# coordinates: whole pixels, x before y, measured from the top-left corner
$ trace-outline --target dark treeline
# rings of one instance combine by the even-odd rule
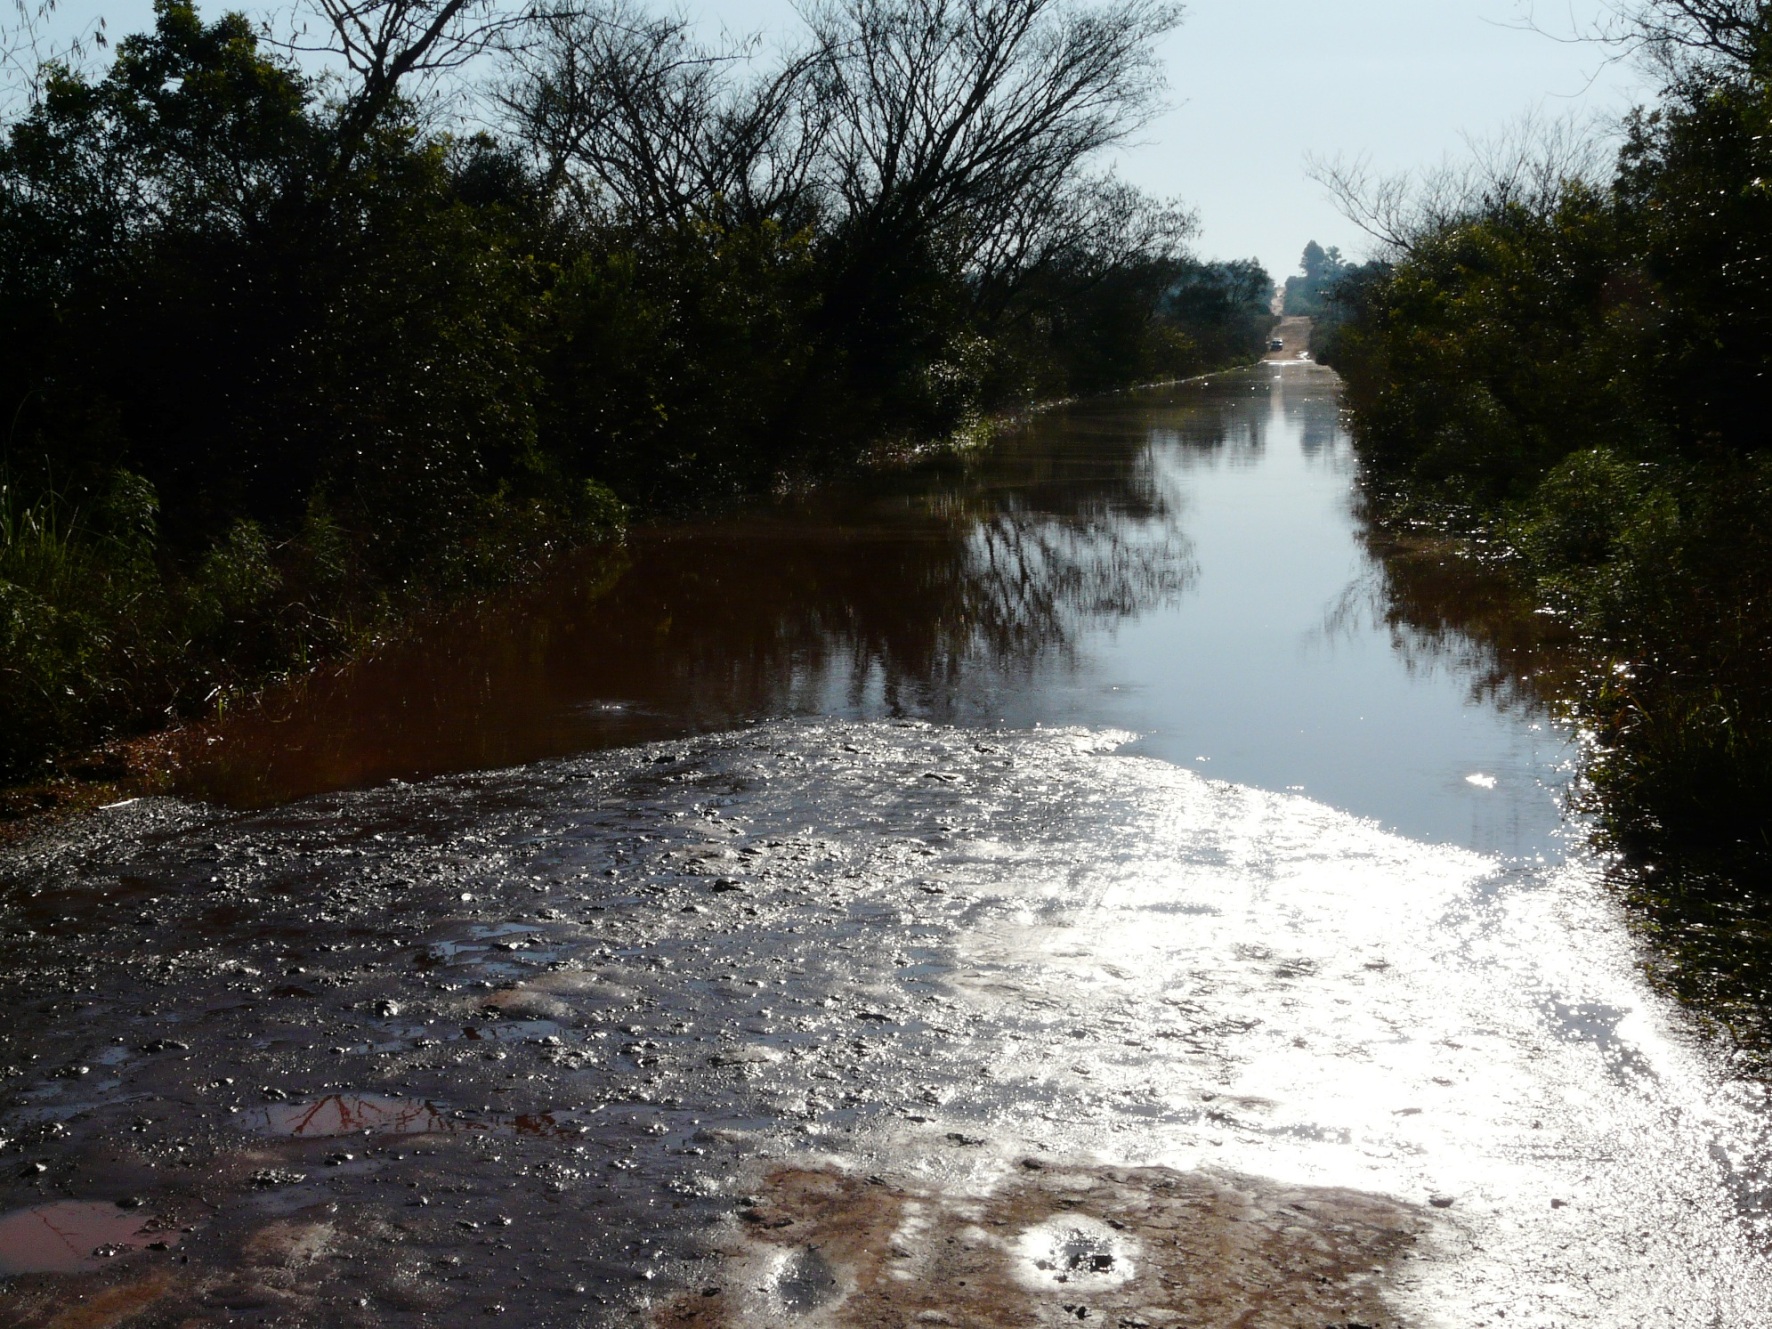
[[[1191,217],[1102,173],[1101,157],[1147,121],[1161,89],[1152,49],[1180,12],[1157,0],[820,0],[805,7],[799,43],[771,59],[753,44],[710,50],[687,23],[623,0],[504,9],[492,0],[312,0],[308,40],[330,52],[334,76],[319,80],[237,14],[210,19],[182,0],[158,0],[155,31],[122,39],[102,72],[49,63],[18,97],[0,148],[0,400],[5,427],[0,526],[0,775],[28,775],[59,749],[199,709],[232,690],[345,649],[418,607],[516,575],[557,548],[617,533],[626,515],[701,506],[844,468],[877,444],[967,437],[1000,408],[1210,369],[1258,353],[1271,283],[1255,264],[1199,262],[1186,248]],[[464,103],[476,107],[474,133],[433,128]]]
[[[1668,74],[1660,103],[1631,117],[1616,161],[1597,160],[1576,134],[1542,128],[1490,149],[1472,168],[1405,186],[1328,171],[1352,213],[1385,241],[1390,261],[1344,274],[1329,292],[1339,327],[1323,352],[1345,377],[1359,445],[1381,508],[1393,522],[1466,535],[1575,629],[1586,660],[1574,710],[1595,741],[1589,768],[1596,807],[1619,845],[1759,877],[1772,856],[1772,427],[1772,6],[1728,0],[1658,1],[1634,13],[1631,33]]]

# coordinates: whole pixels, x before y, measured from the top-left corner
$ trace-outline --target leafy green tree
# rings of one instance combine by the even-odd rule
[[[1152,44],[1179,16],[1161,0],[836,3],[812,6],[802,50],[756,71],[631,0],[569,8],[472,0],[312,0],[318,44],[343,62],[341,79],[318,83],[237,13],[206,21],[191,0],[156,0],[153,30],[123,38],[103,71],[57,62],[33,69],[0,138],[0,397],[6,428],[0,471],[0,774],[27,772],[50,751],[202,707],[359,642],[416,609],[518,575],[570,542],[617,535],[626,512],[686,509],[847,466],[881,438],[950,436],[1007,404],[1195,371],[1253,353],[1253,267],[1202,264],[1187,252],[1190,215],[1091,172],[1098,157],[1151,115],[1159,85]],[[426,91],[478,60],[492,62],[506,136],[442,134],[426,127]]]
[[[1335,285],[1355,266],[1342,259],[1339,249],[1331,246],[1327,251],[1314,240],[1307,244],[1301,259],[1301,274],[1287,277],[1284,289],[1283,312],[1288,315],[1318,317],[1326,312],[1328,300]]]

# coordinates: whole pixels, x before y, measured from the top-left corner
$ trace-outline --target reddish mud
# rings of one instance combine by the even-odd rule
[[[1088,1323],[1154,1329],[1204,1325],[1262,1329],[1320,1329],[1324,1326],[1400,1324],[1380,1293],[1414,1246],[1426,1222],[1406,1205],[1354,1191],[1282,1186],[1256,1179],[1145,1168],[1086,1168],[1027,1158],[1015,1174],[981,1195],[937,1187],[905,1187],[824,1170],[785,1167],[768,1176],[763,1193],[741,1210],[720,1283],[689,1291],[661,1311],[654,1323],[667,1329],[709,1329],[787,1321],[862,1329],[928,1324],[984,1329]]]

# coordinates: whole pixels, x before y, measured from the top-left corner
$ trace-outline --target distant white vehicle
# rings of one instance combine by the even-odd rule
[[[1283,340],[1278,338],[1271,338],[1268,343],[1268,350],[1275,351],[1283,350],[1285,345]]]

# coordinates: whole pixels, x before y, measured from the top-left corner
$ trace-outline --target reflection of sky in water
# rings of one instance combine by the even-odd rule
[[[1340,427],[1332,377],[1311,365],[1227,378],[1233,389],[1200,406],[1179,395],[1169,406],[1124,411],[1124,427],[1149,434],[1152,483],[1175,521],[1123,525],[1120,533],[1136,544],[1183,539],[1194,574],[1186,590],[1123,617],[1085,618],[1071,645],[1078,669],[1043,669],[1016,680],[978,673],[961,683],[954,718],[995,719],[1017,725],[1081,723],[1129,728],[1143,735],[1137,750],[1226,779],[1308,795],[1418,837],[1506,854],[1557,854],[1558,790],[1566,778],[1569,747],[1549,718],[1472,700],[1470,678],[1417,652],[1401,651],[1377,613],[1345,611],[1376,574],[1349,509],[1354,458]]]
[[[106,1202],[58,1201],[0,1215],[0,1278],[32,1273],[71,1273],[99,1268],[108,1259],[158,1241],[162,1248],[179,1244],[179,1231],[159,1223],[149,1215]]]
[[[243,714],[189,756],[184,791],[232,802],[266,802],[311,791],[509,764],[793,714],[1018,726],[1082,723],[1137,731],[1142,752],[1266,789],[1295,790],[1415,836],[1506,854],[1554,853],[1564,744],[1541,717],[1474,700],[1472,665],[1388,625],[1373,604],[1379,575],[1350,510],[1352,458],[1339,426],[1334,377],[1314,365],[1293,364],[1224,375],[1209,382],[1090,401],[1046,414],[963,467],[817,495],[735,518],[638,531],[618,575],[582,568],[421,633],[334,679],[318,679],[271,703],[269,722]]]
[[[1502,853],[1544,849],[1559,812],[1540,782],[1557,779],[1565,755],[1563,740],[1536,719],[1470,701],[1468,679],[1424,668],[1395,649],[1389,629],[1369,617],[1326,632],[1327,617],[1350,586],[1370,576],[1369,557],[1357,546],[1347,508],[1352,463],[1346,443],[1335,436],[1336,403],[1320,388],[1276,392],[1260,467],[1214,467],[1182,454],[1164,459],[1168,477],[1186,500],[1184,523],[1201,570],[1192,596],[1171,613],[1126,625],[1102,651],[1101,682],[1139,695],[1126,714],[1103,717],[1150,731],[1144,750],[1178,762],[1206,756],[1214,776],[1302,792],[1414,835]],[[1493,790],[1466,783],[1473,772],[1496,777]],[[1322,383],[1310,370],[1288,370],[1293,379]]]

